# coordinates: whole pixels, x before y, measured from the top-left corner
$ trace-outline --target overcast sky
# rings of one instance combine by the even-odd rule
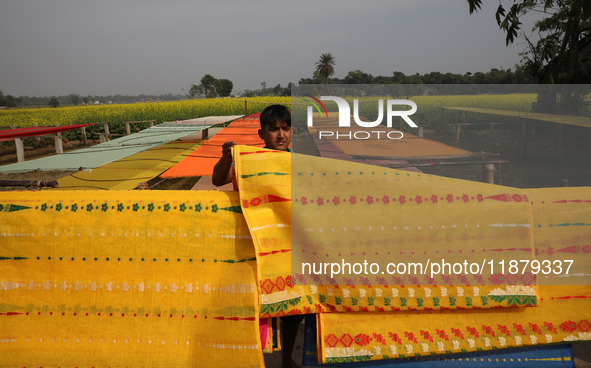
[[[494,16],[498,1],[487,0],[478,14],[470,15],[466,0],[323,0],[319,1],[237,0],[202,1],[189,0],[0,0],[0,89],[4,94],[38,96],[77,94],[85,95],[185,93],[193,82],[197,84],[205,73],[234,82],[234,93],[249,89],[257,89],[264,80],[269,87],[313,76],[314,65],[321,53],[332,53],[336,60],[335,77],[343,78],[349,71],[359,69],[369,74],[390,76],[395,71],[411,74],[435,71],[459,73],[487,71],[493,68],[513,68],[519,62],[523,44],[506,47],[503,33],[496,24]]]

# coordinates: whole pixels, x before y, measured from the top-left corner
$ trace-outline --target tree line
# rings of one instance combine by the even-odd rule
[[[532,77],[525,72],[523,68],[517,67],[514,71],[510,69],[507,70],[494,68],[487,72],[478,72],[474,73],[468,72],[464,74],[433,72],[422,74],[417,73],[410,75],[406,75],[399,71],[395,71],[389,76],[377,76],[358,70],[351,71],[343,78],[331,78],[315,71],[313,76],[309,78],[301,78],[298,83],[301,84],[324,84],[328,82],[330,84],[527,84],[534,83]],[[292,83],[289,83],[284,87],[279,84],[272,88],[268,88],[265,82],[261,82],[261,89],[247,90],[243,93],[243,97],[266,96],[291,96],[291,89]]]
[[[67,105],[75,106],[80,105],[109,104],[118,104],[157,101],[175,101],[188,98],[185,94],[172,94],[172,93],[157,95],[148,95],[144,94],[136,95],[119,95],[121,94],[103,96],[95,95],[91,95],[83,96],[76,94],[57,96],[46,96],[42,97],[28,96],[21,96],[17,97],[10,95],[5,95],[0,90],[0,107],[41,107],[48,106],[55,107]]]
[[[533,83],[532,77],[525,72],[523,68],[517,67],[514,71],[494,68],[487,72],[478,72],[474,73],[468,72],[464,74],[433,72],[422,74],[418,73],[410,75],[406,75],[399,71],[394,71],[392,75],[388,76],[374,76],[359,70],[349,71],[344,78],[325,78],[319,75],[308,78],[304,78],[300,79],[299,84],[317,84],[326,83],[326,81],[331,84],[526,84]]]
[[[322,84],[327,82],[331,84],[524,84],[535,83],[532,77],[521,67],[517,67],[514,71],[494,68],[487,72],[466,73],[464,74],[435,72],[407,75],[399,71],[395,71],[389,76],[376,76],[359,70],[349,71],[344,78],[328,78],[316,72],[311,78],[301,78],[298,84]],[[198,97],[230,97],[233,86],[232,82],[226,79],[217,79],[206,73],[199,85],[192,85],[188,94],[176,94],[148,95],[144,94],[136,95],[109,95],[103,96],[93,95],[83,96],[75,94],[44,97],[4,95],[0,90],[0,106],[4,107],[63,106],[74,105],[115,104],[155,101],[173,101]],[[291,96],[291,82],[284,86],[278,84],[272,87],[267,87],[267,82],[261,82],[261,89],[248,89],[237,95],[245,97],[266,96]]]

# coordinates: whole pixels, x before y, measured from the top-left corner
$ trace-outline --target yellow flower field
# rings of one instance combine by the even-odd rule
[[[148,102],[142,103],[46,108],[12,109],[0,111],[0,128],[8,129],[14,127],[49,126],[107,122],[110,123],[110,131],[115,134],[123,132],[123,122],[153,120],[158,123],[209,116],[245,114],[245,100],[248,114],[262,111],[268,105],[274,103],[290,105],[292,101],[291,97],[266,97],[197,99],[168,102]],[[536,94],[508,94],[504,95],[466,95],[444,96],[416,96],[410,97],[418,106],[417,116],[422,125],[439,124],[442,106],[464,106],[510,110],[531,111],[532,103],[536,101]],[[380,97],[364,97],[360,99],[360,116],[371,116],[376,113],[377,101]],[[325,104],[329,111],[336,111],[336,105],[329,102]],[[296,97],[293,103],[308,104],[302,98]],[[102,131],[102,126],[91,127],[89,132]],[[460,112],[448,112],[448,116],[455,114],[459,116]],[[68,136],[78,134],[75,132],[65,134]],[[352,97],[347,99],[352,103]],[[392,97],[381,97],[385,99]]]
[[[114,123],[122,123],[126,121],[133,121],[154,120],[158,123],[209,116],[224,115],[237,115],[246,113],[244,99],[213,98],[215,99],[198,99],[167,102],[152,102],[128,104],[122,104],[87,106],[78,106],[55,108],[12,109],[0,111],[0,127],[2,128],[38,126],[50,126],[105,122]],[[260,112],[270,103],[290,104],[290,97],[261,97],[259,98],[248,98],[248,113]]]

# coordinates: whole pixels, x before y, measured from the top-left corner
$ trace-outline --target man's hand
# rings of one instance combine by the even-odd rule
[[[222,156],[218,162],[214,167],[212,178],[212,183],[217,186],[224,185],[232,181],[231,173],[232,163],[232,147],[237,143],[233,141],[227,141],[222,146]]]
[[[225,142],[222,146],[222,159],[229,159],[231,163],[232,159],[231,148],[232,147],[237,143],[233,141],[227,141],[229,142]]]

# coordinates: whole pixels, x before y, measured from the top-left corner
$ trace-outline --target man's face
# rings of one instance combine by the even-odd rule
[[[263,129],[259,129],[258,133],[261,139],[265,141],[266,147],[277,150],[286,151],[291,142],[292,131],[291,127],[284,123],[274,122],[273,124],[267,125]]]

